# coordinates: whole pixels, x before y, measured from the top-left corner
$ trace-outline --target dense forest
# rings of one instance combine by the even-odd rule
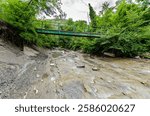
[[[66,14],[61,10],[61,0],[44,0],[40,1],[36,0],[0,0],[0,20],[6,22],[14,27],[19,34],[23,39],[25,43],[34,44],[43,47],[53,48],[54,47],[61,47],[74,50],[81,50],[87,53],[100,55],[106,52],[112,53],[117,56],[126,57],[130,57],[139,56],[150,57],[145,55],[150,52],[150,4],[149,0],[118,0],[115,6],[110,6],[108,2],[104,2],[101,10],[97,14],[93,7],[89,4],[89,9],[90,25],[85,21],[74,21],[71,19],[65,19]],[[36,34],[35,28],[58,29],[66,31],[84,32],[99,33],[101,38],[86,38],[58,36],[40,34]],[[38,17],[42,16],[44,14],[56,17],[56,19],[54,20],[39,19]],[[54,26],[53,24],[58,24],[58,26]]]

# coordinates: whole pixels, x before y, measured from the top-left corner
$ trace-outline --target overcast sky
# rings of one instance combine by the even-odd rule
[[[73,18],[73,20],[84,20],[88,21],[88,14],[89,10],[88,7],[88,3],[90,3],[97,12],[100,11],[102,4],[103,3],[106,1],[107,1],[111,4],[109,5],[114,5],[116,0],[61,0],[62,2],[62,10],[67,14],[67,18]]]

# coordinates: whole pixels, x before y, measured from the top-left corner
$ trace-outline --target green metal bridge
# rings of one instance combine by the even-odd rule
[[[69,31],[55,30],[41,29],[36,29],[36,32],[40,34],[45,34],[58,35],[69,36],[82,37],[98,38],[100,38],[100,35],[95,33],[93,33],[87,32],[89,33],[85,32],[75,32]]]
[[[66,31],[65,28],[61,28],[64,27],[65,27],[66,24],[62,24],[64,23],[62,21],[57,23],[57,21],[55,22],[51,22],[47,21],[47,22],[35,20],[36,25],[38,25],[38,27],[36,27],[36,32],[40,34],[44,34],[57,35],[68,36],[83,37],[96,38],[100,38],[100,34],[96,33],[93,33],[89,32],[89,27],[85,28],[85,30],[84,30],[85,32],[78,32],[76,29],[76,27],[73,27],[73,29],[69,29],[72,31]]]

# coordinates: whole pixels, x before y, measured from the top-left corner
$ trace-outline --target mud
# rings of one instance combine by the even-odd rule
[[[112,58],[91,56],[86,54],[81,53],[62,49],[58,48],[53,50],[46,49],[42,49],[36,50],[28,47],[24,47],[24,52],[21,51],[13,46],[8,45],[0,40],[0,98],[5,99],[53,99],[103,99],[101,98],[108,99],[110,98],[115,99],[140,99],[138,98],[150,99],[150,60],[146,59]]]

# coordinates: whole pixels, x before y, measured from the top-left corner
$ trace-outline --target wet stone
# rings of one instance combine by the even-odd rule
[[[17,69],[16,68],[15,66],[10,66],[9,68],[13,70]]]
[[[60,81],[59,86],[61,86],[62,88],[63,84],[62,81],[61,83]]]
[[[150,70],[143,70],[139,72],[140,74],[149,75],[150,75]]]
[[[104,55],[110,57],[115,57],[115,54],[106,52],[104,52]]]
[[[25,94],[23,98],[26,99],[28,92],[25,92]]]
[[[62,51],[62,54],[65,54],[65,51]]]
[[[35,76],[38,78],[41,76],[38,74]]]
[[[145,82],[141,82],[141,84],[145,85]]]
[[[89,83],[94,84],[95,83],[94,80],[90,80],[92,81]]]
[[[34,90],[33,90],[35,94],[38,94],[38,91],[35,87]]]
[[[90,86],[86,84],[84,84],[84,88],[87,92],[92,93],[92,90]]]
[[[77,68],[85,68],[85,65],[78,65]]]
[[[127,95],[123,92],[122,93],[123,95]]]
[[[111,67],[114,68],[119,68],[119,66],[115,64],[111,64]]]
[[[55,66],[55,64],[53,63],[51,63],[50,66]]]
[[[140,56],[135,56],[135,59],[141,59]]]
[[[108,81],[106,82],[111,83],[113,81]]]
[[[104,80],[104,78],[100,77],[101,80]]]
[[[55,78],[53,77],[52,76],[51,81],[55,81]]]
[[[99,71],[99,68],[95,67],[93,67],[92,70],[95,71]]]
[[[145,82],[140,82],[141,84],[145,86],[150,86]]]

